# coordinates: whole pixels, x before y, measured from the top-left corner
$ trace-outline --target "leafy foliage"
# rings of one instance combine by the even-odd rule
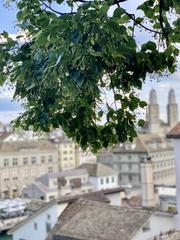
[[[176,59],[179,53],[175,44],[180,41],[180,21],[178,17],[174,17],[174,20],[169,21],[169,12],[177,16],[180,12],[179,0],[147,0],[137,8],[143,12],[143,17],[136,17],[135,13],[131,14],[121,7],[121,2],[129,0],[109,0],[105,1],[95,0],[90,1],[82,0],[21,0],[16,2],[18,10],[17,17],[19,27],[23,33],[19,34],[14,41],[5,31],[0,35],[3,39],[0,44],[0,84],[4,83],[7,79],[16,84],[14,99],[23,99],[26,110],[16,121],[16,125],[27,129],[32,126],[35,131],[39,130],[48,131],[53,127],[61,126],[67,135],[77,141],[83,149],[90,147],[94,152],[101,148],[106,148],[118,142],[131,141],[136,137],[136,125],[143,126],[144,120],[137,121],[135,113],[137,109],[146,107],[146,103],[138,98],[135,94],[135,89],[140,89],[148,74],[162,74],[166,69],[172,74],[176,68]],[[137,27],[152,33],[157,40],[145,42],[142,46],[138,46],[133,33]],[[110,104],[106,98],[106,92],[111,92],[114,100]],[[65,4],[67,12],[58,12]],[[149,21],[152,27],[147,26],[145,21]],[[112,10],[112,6],[116,6],[115,11]],[[101,124],[102,119],[105,119],[105,123]]]

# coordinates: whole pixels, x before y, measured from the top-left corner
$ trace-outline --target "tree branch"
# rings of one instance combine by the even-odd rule
[[[50,6],[49,6],[44,2],[41,1],[42,4],[51,11],[57,14],[62,16],[63,15],[68,15],[66,14],[71,15],[75,14],[75,12],[71,12],[73,11],[66,13],[65,13],[58,11],[54,9]]]
[[[134,14],[131,14],[125,11],[126,15],[127,15],[136,23],[145,29],[151,32],[158,34],[162,34],[163,33],[149,28],[145,26],[141,23],[137,21]]]
[[[164,36],[166,40],[167,45],[169,45],[168,35],[164,27],[163,22],[164,22],[163,15],[163,11],[162,13],[163,9],[163,0],[159,0],[159,22]]]
[[[151,29],[145,26],[136,20],[135,15],[133,14],[131,14],[126,11],[125,10],[126,15],[130,17],[132,20],[145,29],[151,32],[158,34],[163,34],[161,32]],[[120,8],[120,6],[119,2],[121,1],[117,0],[116,3],[119,8]]]

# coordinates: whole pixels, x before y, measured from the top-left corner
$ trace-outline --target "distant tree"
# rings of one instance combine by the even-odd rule
[[[22,44],[22,37],[20,33],[14,41],[6,31],[1,34],[2,40],[0,46],[0,84],[3,85],[7,80],[15,84],[15,90],[14,99],[23,99],[26,111],[16,121],[16,126],[20,126],[24,129],[31,127],[34,131],[41,130],[46,131],[61,126],[67,135],[81,145],[83,149],[90,147],[93,151],[110,146],[119,142],[132,141],[136,134],[136,127],[144,124],[144,120],[137,120],[135,110],[146,107],[146,103],[138,98],[135,93],[135,89],[140,89],[147,75],[162,74],[166,71],[174,74],[176,67],[176,60],[179,53],[176,45],[180,40],[180,19],[178,15],[180,11],[179,0],[147,0],[137,8],[141,13],[142,17],[137,17],[137,12],[130,13],[122,7],[122,3],[130,0],[21,0],[15,1],[18,11],[17,16],[18,26],[26,35],[26,39]],[[137,28],[152,33],[154,40],[138,45],[134,33]],[[113,101],[109,102],[106,96],[109,91],[113,96]],[[61,13],[60,9],[65,9]]]

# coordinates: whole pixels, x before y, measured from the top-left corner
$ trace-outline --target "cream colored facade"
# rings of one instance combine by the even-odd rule
[[[80,165],[84,163],[96,163],[97,161],[97,156],[94,154],[89,150],[84,151],[79,147],[77,145],[76,150],[76,161],[77,165]]]
[[[66,137],[58,137],[50,140],[52,141],[52,142],[58,151],[58,167],[60,171],[72,169],[76,168],[79,165],[78,160],[75,155],[76,155],[76,147],[75,143],[70,140]]]
[[[12,197],[21,196],[22,189],[33,182],[35,178],[49,172],[53,172],[58,170],[58,156],[57,151],[53,144],[47,141],[31,141],[27,142],[20,142],[2,143],[0,146],[0,198],[8,198]]]
[[[136,140],[132,143],[120,144],[117,148],[113,149],[111,153],[110,152],[106,152],[98,154],[98,158],[97,161],[110,166],[119,172],[119,183],[122,185],[131,185],[134,187],[141,187],[141,168],[140,163],[143,158],[151,157],[153,166],[153,180],[155,185],[167,184],[171,185],[175,184],[175,165],[173,149],[172,143],[166,139],[156,134],[139,134]]]

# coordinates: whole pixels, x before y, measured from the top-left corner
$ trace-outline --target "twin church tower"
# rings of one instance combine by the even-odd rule
[[[165,134],[166,134],[168,130],[172,128],[178,121],[178,104],[176,103],[176,99],[174,90],[172,88],[169,92],[168,95],[167,114],[167,123],[161,120],[160,119],[159,105],[157,99],[156,91],[153,88],[150,92],[149,99],[149,103],[147,111],[146,120],[146,124],[145,129],[146,127],[146,132],[152,133]]]

